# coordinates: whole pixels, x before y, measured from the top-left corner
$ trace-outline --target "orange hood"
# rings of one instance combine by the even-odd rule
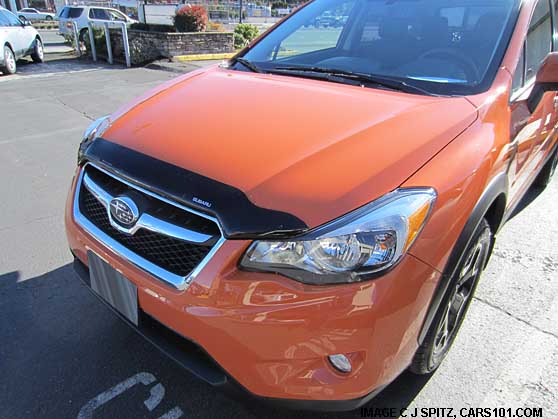
[[[476,110],[466,99],[429,97],[285,76],[267,75],[214,68],[187,75],[144,97],[121,112],[103,137],[113,142],[240,189],[255,205],[293,214],[312,227],[325,223],[371,201],[396,188],[477,119]]]

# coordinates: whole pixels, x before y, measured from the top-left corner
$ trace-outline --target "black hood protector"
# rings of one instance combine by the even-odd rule
[[[260,207],[251,202],[242,191],[234,187],[179,167],[98,137],[83,148],[79,163],[92,162],[134,184],[199,211],[213,216],[219,220],[225,237],[229,239],[251,239],[294,236],[308,230],[308,226],[296,216],[288,213]]]

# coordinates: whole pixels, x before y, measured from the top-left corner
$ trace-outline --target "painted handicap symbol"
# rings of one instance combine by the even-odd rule
[[[89,401],[83,406],[78,414],[77,419],[91,419],[95,410],[99,408],[138,384],[142,384],[148,386],[156,382],[155,375],[145,372],[141,372],[127,379],[98,395]],[[156,383],[150,390],[150,397],[143,402],[146,408],[151,412],[160,404],[164,397],[165,393],[165,387],[160,383]],[[158,419],[177,419],[183,416],[183,412],[179,407],[175,407]]]

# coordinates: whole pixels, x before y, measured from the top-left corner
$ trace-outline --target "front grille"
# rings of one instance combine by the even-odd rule
[[[111,225],[107,209],[83,184],[80,189],[79,204],[80,212],[93,224],[113,239],[141,257],[174,274],[186,277],[195,269],[211,250],[217,239],[211,241],[208,245],[192,244],[179,239],[145,229],[140,229],[132,236],[119,231]],[[96,181],[107,181],[120,183],[117,187],[119,193],[125,193],[128,188],[135,194],[141,193],[150,204],[151,208],[150,212],[166,212],[170,219],[181,220],[189,226],[195,225],[199,231],[214,232],[219,229],[210,221],[147,195],[89,166],[86,171],[90,175],[94,175]]]

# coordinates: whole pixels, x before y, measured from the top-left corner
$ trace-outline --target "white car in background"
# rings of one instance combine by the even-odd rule
[[[24,23],[15,15],[4,8],[0,7],[0,71],[5,74],[14,74],[17,69],[16,61],[21,58],[30,55],[34,62],[38,63],[43,62],[44,54],[43,41],[37,30],[31,26],[28,22]]]
[[[129,25],[137,22],[138,21],[127,16],[119,10],[112,8],[92,6],[65,6],[59,15],[59,31],[61,35],[69,35],[73,33],[73,22],[77,23],[77,30],[79,34],[79,40],[83,42],[87,33],[88,25],[91,20],[95,20],[111,22],[124,22]]]
[[[38,21],[43,20],[50,21],[54,20],[57,16],[53,13],[43,12],[33,8],[25,8],[20,10],[17,13],[20,18],[25,18],[30,21]]]

